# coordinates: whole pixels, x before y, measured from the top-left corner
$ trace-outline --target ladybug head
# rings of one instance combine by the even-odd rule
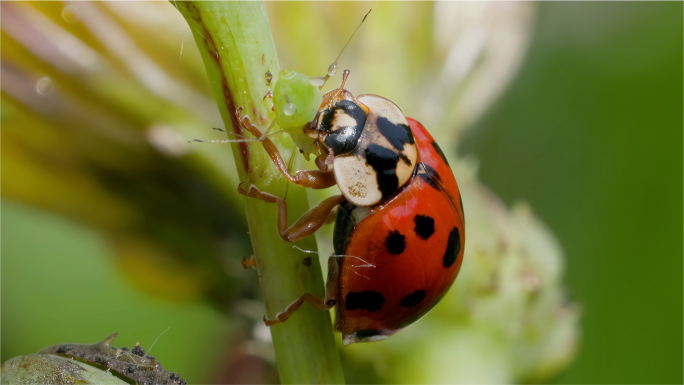
[[[317,114],[312,125],[315,129],[311,134],[315,134],[316,139],[334,156],[347,154],[354,150],[360,137],[364,127],[367,115],[366,111],[358,104],[354,101],[346,100],[339,100],[330,107],[322,108]]]
[[[368,108],[355,100],[352,93],[343,88],[350,71],[345,69],[340,87],[325,94],[323,100],[315,117],[311,124],[305,128],[305,133],[322,144],[323,149],[334,156],[346,154],[350,152],[355,148],[364,126],[368,112]]]

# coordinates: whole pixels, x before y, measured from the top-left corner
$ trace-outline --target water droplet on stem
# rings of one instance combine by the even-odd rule
[[[288,116],[292,116],[296,111],[296,107],[295,105],[291,103],[287,103],[284,107],[283,105],[283,113]]]
[[[334,61],[328,68],[328,72],[326,73],[330,76],[334,76],[336,74],[337,70],[337,61]]]

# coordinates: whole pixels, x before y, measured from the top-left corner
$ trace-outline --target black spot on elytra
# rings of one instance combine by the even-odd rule
[[[434,140],[431,144],[437,153],[442,159],[446,164],[448,167],[449,165],[449,164],[445,155],[441,149],[435,141]]]
[[[402,298],[401,303],[400,301],[401,306],[407,307],[412,307],[418,304],[425,298],[426,294],[424,290],[418,290]]]
[[[307,267],[310,267],[312,263],[312,261],[311,257],[306,257],[302,260],[302,264]]]
[[[348,311],[359,309],[373,312],[380,309],[385,300],[382,294],[374,291],[365,291],[361,292],[349,292],[346,297],[345,302],[345,307]]]
[[[435,232],[434,225],[434,219],[426,215],[416,215],[414,218],[415,227],[414,229],[417,235],[422,239],[426,240]]]
[[[362,339],[379,335],[379,333],[377,330],[369,329],[363,329],[365,330],[360,330],[353,333],[354,336],[359,339]]]
[[[406,124],[395,124],[383,117],[377,117],[376,124],[379,131],[389,142],[393,147],[399,151],[403,151],[405,144],[414,144],[414,139],[410,129]]]
[[[399,160],[398,154],[394,151],[375,144],[370,144],[365,150],[365,156],[367,164],[371,166],[376,172],[378,185],[384,199],[397,190],[399,186],[398,178],[396,175],[396,167]]]
[[[443,259],[443,266],[448,269],[456,260],[457,256],[460,251],[461,245],[460,235],[458,231],[458,228],[454,227],[449,234],[447,248],[444,254]]]
[[[404,250],[406,246],[406,241],[405,236],[401,234],[398,230],[394,230],[389,232],[387,236],[385,241],[385,245],[388,251],[392,254],[396,255],[401,254]]]

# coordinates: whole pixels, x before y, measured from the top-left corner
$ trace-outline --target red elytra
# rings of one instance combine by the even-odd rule
[[[415,321],[427,313],[446,293],[456,278],[462,263],[465,225],[459,189],[449,166],[442,152],[431,136],[421,124],[411,118],[407,118],[418,152],[418,164],[409,183],[384,202],[371,210],[370,214],[359,222],[350,232],[341,257],[337,259],[339,268],[339,302],[336,329],[342,332],[345,344],[383,339]]]

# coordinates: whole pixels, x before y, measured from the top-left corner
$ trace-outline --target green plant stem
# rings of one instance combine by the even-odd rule
[[[253,123],[263,131],[274,118],[269,101],[262,98],[276,83],[279,66],[264,7],[261,2],[225,2],[217,1],[191,2],[173,2],[188,23],[201,53],[220,112],[227,130],[242,134],[234,112],[237,107],[244,107],[243,114],[248,115]],[[267,315],[271,320],[291,302],[306,292],[320,296],[324,295],[324,284],[318,257],[293,248],[294,244],[304,250],[316,251],[315,240],[311,237],[295,243],[288,243],[281,240],[276,228],[276,206],[256,199],[245,198],[244,203]],[[281,383],[344,383],[339,356],[333,336],[330,315],[305,304],[287,322],[270,327],[271,331]],[[270,159],[260,143],[241,143],[232,145],[240,179],[246,188],[253,184],[262,191],[279,196],[286,196],[290,223],[308,209],[305,189],[287,183],[272,165]],[[272,139],[286,160],[292,155],[293,142],[285,135],[278,135]],[[268,85],[266,71],[274,77]]]

